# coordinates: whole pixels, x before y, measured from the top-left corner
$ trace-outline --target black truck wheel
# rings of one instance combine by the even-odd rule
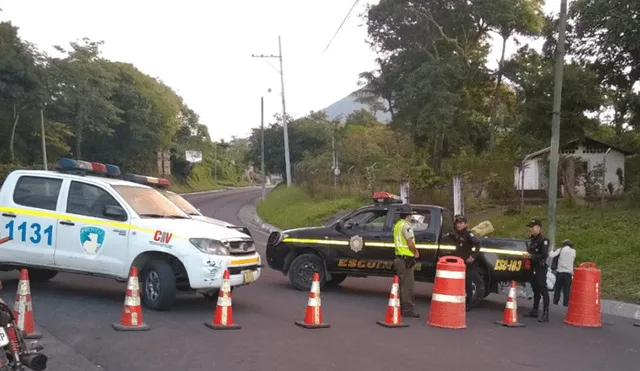
[[[321,288],[325,283],[325,273],[323,260],[318,256],[310,253],[306,253],[295,258],[291,264],[288,274],[291,284],[297,289],[303,291],[309,291],[311,287],[314,273],[319,273],[320,284]]]
[[[336,274],[331,274],[331,279],[326,282],[325,285],[329,287],[336,287],[340,285],[347,277],[347,275],[346,274],[334,273]]]
[[[480,273],[476,271],[472,271],[470,275],[471,280],[472,290],[470,304],[471,304],[469,310],[476,306],[485,299],[485,289],[486,285],[483,277]]]
[[[142,302],[146,308],[158,311],[169,310],[176,298],[176,279],[174,271],[167,262],[160,260],[154,260],[144,267],[141,275],[142,297]]]
[[[29,269],[28,272],[30,281],[35,282],[46,282],[50,280],[55,277],[58,273],[57,271],[48,270],[40,269]]]

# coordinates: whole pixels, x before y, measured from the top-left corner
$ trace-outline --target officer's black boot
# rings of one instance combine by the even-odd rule
[[[533,318],[537,318],[539,315],[538,309],[537,308],[533,308],[529,313],[523,315],[526,317]]]
[[[546,308],[543,310],[543,314],[542,316],[538,321],[542,323],[550,322],[549,321],[549,310],[550,309]]]

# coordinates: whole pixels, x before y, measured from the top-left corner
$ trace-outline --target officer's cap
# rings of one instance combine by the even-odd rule
[[[454,220],[455,224],[456,223],[460,221],[465,222],[463,223],[467,223],[467,220],[465,216],[461,215],[455,215]]]
[[[399,213],[400,216],[405,216],[418,214],[416,212],[412,210],[412,207],[408,204],[403,204],[399,209],[398,213]]]
[[[531,219],[529,223],[528,222],[527,227],[540,226],[542,226],[542,224],[540,220],[538,219]]]
[[[567,239],[563,241],[562,246],[568,246],[573,248],[574,246],[571,240]]]

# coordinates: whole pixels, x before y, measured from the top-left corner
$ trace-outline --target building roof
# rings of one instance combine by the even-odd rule
[[[595,139],[589,136],[585,136],[584,140],[575,139],[565,144],[563,147],[564,148],[581,144],[586,145],[584,144],[589,144],[599,146],[606,148],[610,148],[617,151],[623,153],[626,157],[634,154],[635,153],[627,151],[616,146],[611,145]]]
[[[560,148],[560,153],[564,150],[570,149],[572,147],[576,147],[579,145],[593,145],[598,146],[604,148],[610,148],[617,151],[621,153],[625,156],[631,156],[635,153],[627,151],[615,146],[600,141],[586,135],[584,139],[575,139],[567,143]],[[546,153],[550,151],[550,146],[546,148],[535,152],[528,155],[527,159],[537,158]]]

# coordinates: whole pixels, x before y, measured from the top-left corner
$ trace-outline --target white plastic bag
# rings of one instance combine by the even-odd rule
[[[553,290],[555,286],[556,280],[556,274],[550,269],[548,269],[546,277],[546,282],[548,290]]]

